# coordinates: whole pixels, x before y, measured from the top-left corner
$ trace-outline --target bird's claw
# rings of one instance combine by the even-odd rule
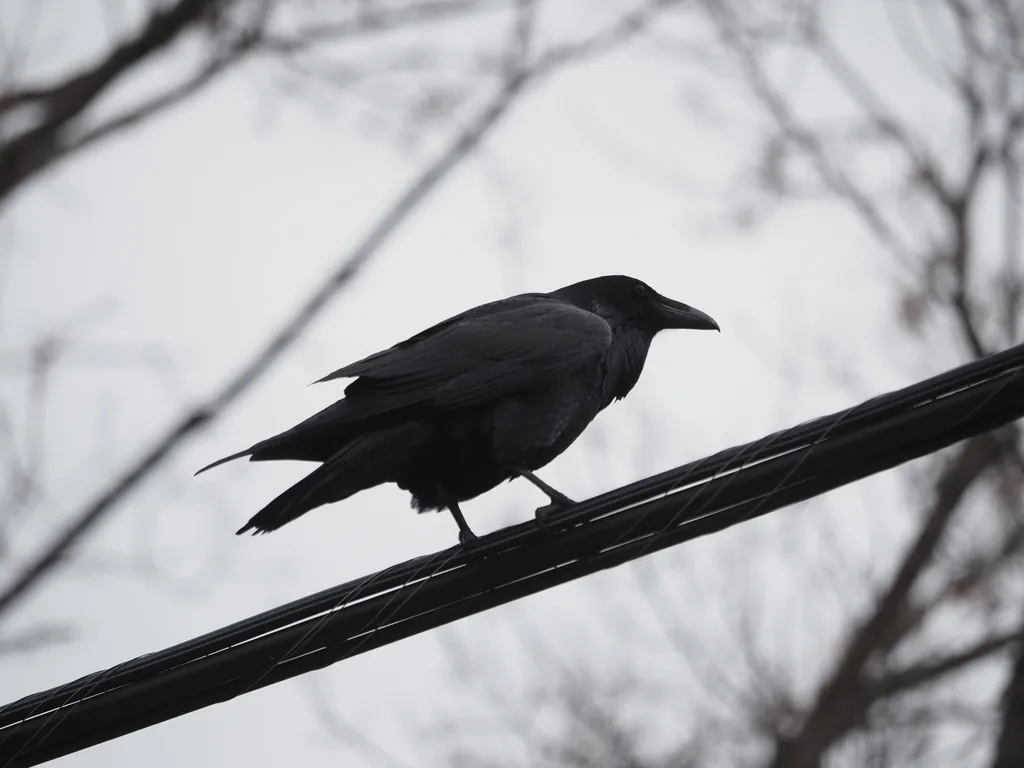
[[[546,532],[552,535],[556,533],[550,522],[550,517],[552,513],[574,506],[577,503],[563,494],[553,495],[551,503],[537,509],[535,513],[535,518],[539,527]]]
[[[476,548],[480,538],[470,531],[466,530],[461,530],[459,534],[459,542],[463,550],[469,551]]]
[[[560,508],[554,504],[550,504],[543,507],[538,508],[535,513],[535,517],[538,527],[547,533],[553,535],[555,532],[550,523],[550,514]]]

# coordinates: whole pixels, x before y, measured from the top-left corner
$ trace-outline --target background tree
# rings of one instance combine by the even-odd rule
[[[520,193],[515,175],[539,161],[545,191],[573,177],[573,141],[550,130],[530,134],[530,112],[509,132],[508,118],[530,99],[532,115],[552,114],[546,84],[565,71],[569,94],[586,89],[567,72],[586,61],[589,82],[606,84],[590,65],[629,81],[629,61],[615,58],[645,26],[682,3],[623,1],[594,10],[589,2],[148,2],[43,3],[27,0],[0,8],[3,65],[0,80],[0,255],[3,269],[0,434],[0,675],[5,701],[183,639],[351,576],[451,542],[445,521],[409,518],[404,500],[368,495],[318,527],[274,539],[234,540],[232,522],[282,479],[274,472],[192,481],[207,453],[297,416],[334,392],[301,388],[326,361],[355,355],[490,296],[568,281],[536,269],[540,261],[575,274],[618,270],[606,262],[609,248],[521,246],[533,262],[529,284],[508,284],[517,260],[488,257],[503,246],[513,250],[523,220],[543,205]],[[70,765],[179,764],[182,758],[247,763],[314,762],[325,746],[307,703],[293,685],[111,743],[66,759]],[[402,728],[391,728],[379,714],[414,691],[431,695],[429,653],[415,643],[403,647],[398,665],[381,654],[346,667],[348,702],[360,711],[339,715],[335,700],[323,719],[346,743],[326,745],[329,760],[388,765],[410,748]],[[607,181],[582,190],[623,192]],[[365,290],[349,290],[357,273]]]
[[[190,435],[211,424],[273,367],[398,227],[497,124],[522,92],[564,65],[605,52],[646,24],[665,2],[623,4],[607,24],[588,33],[546,44],[533,41],[539,3],[478,0],[312,3],[283,0],[179,0],[168,4],[138,3],[125,7],[100,2],[68,11],[53,4],[26,3],[8,8],[0,103],[0,207],[15,197],[25,185],[67,160],[177,107],[230,73],[271,76],[282,98],[300,93],[315,102],[326,94],[369,116],[375,129],[389,128],[395,137],[442,145],[416,178],[303,303],[222,386],[199,404],[186,410],[128,466],[115,473],[81,508],[69,515],[34,553],[10,559],[8,583],[0,590],[0,620],[61,563],[72,547],[155,472]],[[26,353],[7,352],[7,370],[27,374],[27,403],[22,420],[5,411],[9,460],[0,531],[0,554],[8,553],[15,525],[42,492],[35,470],[46,448],[40,437],[49,379],[58,363],[103,364],[111,351],[79,347],[63,328],[36,341]],[[51,46],[76,23],[103,26],[102,41],[75,38],[70,65]],[[56,634],[48,625],[7,641],[0,648],[19,648]],[[476,43],[457,52],[445,45],[474,29]],[[131,88],[154,71],[171,75],[162,82]],[[28,446],[22,451],[15,436],[25,430]]]
[[[0,634],[6,650],[26,648],[75,626],[80,642],[0,659],[10,699],[215,628],[277,603],[452,542],[449,520],[411,517],[397,491],[371,492],[270,538],[235,540],[229,534],[301,468],[236,466],[211,482],[190,480],[194,468],[323,407],[338,392],[302,384],[476,302],[608,272],[631,272],[713,313],[726,330],[717,339],[659,339],[639,389],[548,470],[550,482],[582,497],[936,372],[1020,338],[1020,5],[992,1],[918,6],[895,0],[651,3],[456,3],[185,2],[59,5],[26,1],[1,10],[9,61],[0,112],[4,256],[4,505]],[[1018,679],[1007,677],[1022,620],[1019,437],[1009,429],[801,507],[462,623],[442,637],[456,665],[439,671],[433,634],[76,755],[68,765],[179,764],[183,758],[273,764],[289,760],[423,765],[440,739],[441,761],[478,765],[967,765],[1014,764]],[[513,483],[467,509],[481,530],[531,515],[535,495]],[[330,301],[359,269],[363,289]],[[33,13],[65,34],[33,33]],[[588,66],[550,81],[546,76],[585,59]],[[161,26],[148,54],[135,43]],[[507,246],[505,261],[482,256]]]
[[[395,33],[420,32],[436,24],[473,19],[479,13],[508,13],[513,3],[442,2],[366,3],[309,3],[267,0],[182,0],[170,3],[88,3],[72,9],[52,3],[8,4],[3,19],[3,64],[0,82],[0,212],[11,218],[10,205],[24,187],[91,148],[161,117],[234,71],[271,73],[283,95],[282,82],[331,88],[331,97],[354,99],[361,93],[373,102],[390,101],[392,119],[415,121],[426,129],[429,116],[453,118],[454,99],[471,96],[501,80],[497,70],[473,72],[474,88],[439,75],[423,77],[408,64],[418,60],[423,69],[436,52],[420,33],[413,41],[392,42]],[[330,299],[342,290],[376,246],[418,200],[428,195],[442,165],[397,206],[360,253],[340,265],[317,292],[219,393],[197,408],[190,409],[127,470],[118,472],[46,542],[20,562],[12,556],[14,526],[44,491],[35,474],[46,450],[42,436],[49,378],[59,364],[105,364],[112,351],[78,347],[65,327],[34,341],[24,354],[9,349],[5,356],[8,375],[27,374],[28,404],[22,420],[4,408],[8,472],[0,523],[0,553],[8,555],[8,580],[0,594],[0,619],[63,560],[69,549],[156,469],[186,437],[211,421],[265,373]],[[461,136],[461,146],[447,157],[447,165],[456,164],[507,106],[515,89],[504,89],[494,108]],[[170,71],[165,80],[131,88],[149,73]],[[371,39],[384,40],[369,57],[360,49]],[[417,93],[398,99],[411,80],[416,81]],[[30,632],[29,638],[48,636],[53,629]],[[87,27],[92,34],[73,36],[76,27]],[[25,638],[8,642],[7,647],[21,647]],[[27,444],[22,450],[16,437],[24,433]],[[113,360],[132,358],[113,350]]]
[[[379,45],[370,57],[364,54],[367,41],[379,42],[398,33],[421,32],[433,25],[470,20],[484,14],[508,13],[514,3],[471,0],[419,0],[373,3],[358,2],[310,3],[287,0],[180,0],[176,2],[119,4],[89,3],[69,17],[52,3],[14,3],[5,14],[4,72],[0,116],[5,141],[0,159],[0,202],[55,164],[92,145],[158,116],[195,96],[237,67],[256,62],[276,69],[275,76],[314,78],[378,101],[398,102],[422,116],[467,95],[453,83],[434,82],[414,97],[397,90],[402,76],[414,68],[427,69],[439,54],[419,36],[412,45]],[[173,59],[180,69],[173,77],[127,99],[123,94],[126,82]],[[71,41],[72,62],[61,62],[53,46],[74,22],[101,28],[101,38]],[[115,104],[118,94],[128,103]],[[190,55],[180,55],[187,44]],[[59,75],[52,74],[55,59]]]
[[[903,490],[864,510],[873,532],[866,547],[831,512],[825,540],[789,540],[795,525],[818,526],[828,500],[728,536],[738,548],[777,552],[772,568],[788,570],[786,598],[748,580],[738,600],[738,551],[702,580],[731,621],[728,640],[689,611],[698,585],[685,580],[687,548],[637,570],[638,592],[657,616],[652,626],[637,628],[635,617],[608,609],[605,631],[616,636],[621,654],[596,661],[541,645],[543,677],[519,697],[477,689],[495,711],[498,727],[520,735],[523,758],[487,763],[578,766],[760,765],[787,768],[818,766],[1024,765],[1021,738],[1022,573],[1024,464],[1019,429],[1014,425],[919,462],[902,471]],[[680,66],[694,100],[719,116],[718,129],[748,128],[749,163],[728,204],[737,225],[758,229],[793,207],[839,208],[870,238],[868,260],[884,252],[878,288],[893,308],[907,343],[879,343],[871,350],[907,380],[1020,343],[1023,326],[1024,4],[996,0],[956,0],[927,4],[886,0],[880,3],[800,2],[749,3],[713,0],[699,3],[703,23],[652,28],[647,40],[666,66]],[[817,346],[811,360],[783,353],[800,374],[825,366],[852,396],[887,388],[858,370],[863,358],[834,338]],[[492,754],[459,730],[452,763],[472,765]],[[648,668],[658,663],[681,677],[671,687]],[[470,667],[466,651],[455,645],[457,669]],[[821,623],[800,621],[810,611]]]

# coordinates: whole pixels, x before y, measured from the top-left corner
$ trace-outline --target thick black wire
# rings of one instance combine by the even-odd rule
[[[288,678],[518,598],[772,511],[1024,417],[1024,344],[849,409],[728,450],[583,502],[551,520],[562,532],[554,538],[527,522],[482,538],[480,550],[469,557],[456,548],[415,559],[284,606],[185,643],[23,699],[0,709],[0,768],[34,765]]]

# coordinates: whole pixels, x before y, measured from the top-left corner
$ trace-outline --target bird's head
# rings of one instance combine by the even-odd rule
[[[720,330],[716,321],[704,312],[678,301],[663,296],[641,280],[623,275],[613,275],[589,279],[557,290],[554,294],[582,308],[600,315],[614,326],[628,326],[653,335],[668,329]]]

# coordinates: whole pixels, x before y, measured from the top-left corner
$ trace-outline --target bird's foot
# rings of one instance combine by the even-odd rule
[[[550,517],[552,513],[574,506],[576,502],[563,494],[557,492],[551,496],[552,500],[550,504],[544,506],[539,508],[535,511],[535,518],[539,527],[546,532],[552,535],[556,533],[555,529],[550,525]]]
[[[558,491],[551,490],[550,497],[552,502],[549,506],[557,509],[570,507],[576,505],[577,502]]]
[[[538,508],[535,513],[535,518],[539,528],[550,535],[554,535],[555,531],[550,524],[550,514],[561,507],[554,504],[550,504],[543,507]]]
[[[479,537],[475,535],[469,528],[460,530],[459,537],[459,542],[462,549],[468,552],[476,549],[479,542]]]

